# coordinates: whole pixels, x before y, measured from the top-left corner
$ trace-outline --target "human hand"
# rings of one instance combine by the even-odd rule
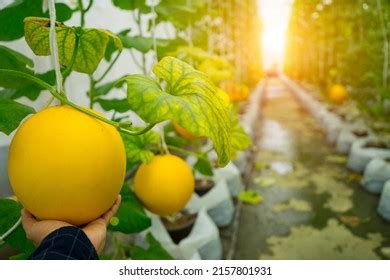
[[[121,201],[121,195],[119,195],[113,206],[105,213],[99,218],[93,221],[88,224],[82,229],[85,233],[95,248],[98,254],[103,250],[106,240],[107,231],[107,227],[109,224],[111,219],[116,213],[119,208]]]
[[[63,227],[70,226],[75,226],[65,222],[54,220],[46,220],[40,221],[35,218],[31,213],[24,209],[22,211],[22,224],[24,229],[26,233],[27,238],[31,240],[34,244],[38,246],[49,234],[58,229]],[[103,250],[106,240],[107,226],[110,222],[111,218],[115,215],[120,205],[121,201],[121,196],[119,195],[113,206],[105,213],[100,217],[81,228],[87,236],[95,248],[98,254]]]

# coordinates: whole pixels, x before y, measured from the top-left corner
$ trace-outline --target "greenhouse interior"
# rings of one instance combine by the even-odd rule
[[[105,260],[388,260],[390,255],[390,2],[385,0],[64,0],[0,0],[0,260],[72,259]]]

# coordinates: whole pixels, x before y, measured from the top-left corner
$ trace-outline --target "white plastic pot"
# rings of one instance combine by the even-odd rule
[[[361,183],[364,188],[368,191],[376,194],[380,194],[383,188],[386,181],[390,180],[390,161],[378,158],[376,158],[371,160],[365,169],[363,178]]]
[[[357,172],[363,172],[365,168],[370,161],[375,158],[379,158],[384,159],[390,157],[390,149],[377,148],[373,147],[365,147],[369,141],[375,141],[378,139],[372,138],[368,138],[366,139],[360,139],[354,142],[351,149],[348,160],[347,167],[351,170]]]
[[[207,193],[202,196],[200,196],[195,193],[193,194],[191,199],[187,205],[186,210],[191,213],[197,213],[202,209],[206,209],[208,214],[217,226],[221,227],[226,226],[230,224],[233,218],[234,212],[234,206],[229,189],[225,180],[220,178],[219,180],[215,180],[215,186],[210,189]]]
[[[221,168],[214,169],[214,177],[216,181],[218,181],[224,179],[230,192],[231,196],[236,197],[242,189],[243,185],[240,171],[237,167],[233,162],[229,162],[225,167]]]
[[[377,207],[377,211],[379,214],[381,216],[386,220],[390,222],[390,180],[385,183],[382,193],[381,194],[381,195],[378,208]]]
[[[214,260],[218,260],[222,258],[222,247],[218,229],[211,219],[208,215],[205,209],[201,209],[198,213],[196,220],[189,235],[177,244],[174,243],[168,232],[159,217],[153,214],[148,213],[152,220],[152,226],[145,231],[137,235],[135,243],[142,246],[146,244],[145,239],[146,235],[150,232],[172,256],[176,259],[192,260],[193,259]]]

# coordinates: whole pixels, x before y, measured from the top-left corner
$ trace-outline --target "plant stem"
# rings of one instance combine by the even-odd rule
[[[82,0],[78,0],[78,9],[80,12],[80,26],[83,27],[85,23],[85,14],[86,10],[84,8]]]
[[[186,150],[175,146],[169,145],[167,145],[168,148],[175,151],[185,154],[189,155],[193,155],[197,157],[201,157],[200,156],[198,153]]]
[[[141,22],[142,24],[142,20],[141,13],[138,9],[138,12],[136,16],[135,11],[132,12],[132,15],[135,22],[137,24],[139,36],[143,37],[143,32]],[[146,58],[144,53],[141,53],[142,60],[142,64],[139,65],[141,69],[142,70],[144,75],[148,74],[147,73],[146,64]],[[132,51],[131,49],[130,51]],[[134,56],[133,57],[134,59]]]
[[[98,83],[103,80],[113,67],[119,58],[121,53],[120,50],[114,59],[110,64],[108,68],[106,70],[102,75],[102,76],[94,81],[97,83]]]
[[[84,9],[84,11],[85,13],[89,11],[93,4],[93,0],[90,0],[86,9]]]
[[[93,78],[92,75],[89,75],[90,83],[89,100],[89,108],[92,109],[93,109],[94,101],[95,90],[96,90],[95,88],[96,82]]]
[[[130,49],[129,51],[131,56],[133,60],[133,61],[139,69],[142,69],[142,65],[141,65],[135,56],[134,51],[133,53],[133,49]]]
[[[115,127],[118,131],[132,136],[139,135],[143,134],[152,129],[156,124],[150,124],[143,129],[134,131],[129,129],[131,125],[127,124],[119,123],[108,119],[100,115],[95,113],[91,110],[87,109],[72,102],[68,100],[68,98],[63,94],[58,93],[55,88],[44,81],[36,77],[26,73],[18,71],[4,69],[0,69],[0,74],[5,74],[18,77],[21,77],[31,81],[39,85],[43,88],[46,89],[56,98],[63,104],[70,106],[79,111],[86,114],[99,120]]]
[[[389,40],[387,36],[387,31],[386,24],[383,13],[381,0],[377,0],[377,8],[379,15],[380,22],[383,40],[383,52],[384,56],[382,80],[382,84],[385,89],[387,86],[388,75],[389,69]]]

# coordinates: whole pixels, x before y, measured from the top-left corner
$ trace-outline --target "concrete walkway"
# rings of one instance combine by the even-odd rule
[[[312,117],[304,110],[280,81],[274,79],[268,81],[264,102],[261,138],[258,144],[256,167],[250,188],[262,195],[263,201],[257,205],[244,205],[241,213],[237,244],[234,259],[390,259],[390,224],[383,221],[376,213],[376,209],[379,197],[366,192],[359,186],[360,176],[349,172],[345,167],[346,158],[337,154],[332,146],[328,145],[322,130]]]

